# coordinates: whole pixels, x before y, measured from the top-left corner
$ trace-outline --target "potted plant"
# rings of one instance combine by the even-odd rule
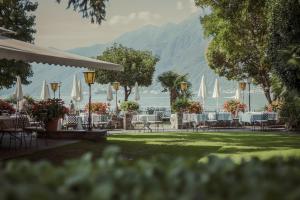
[[[0,114],[6,113],[11,114],[15,113],[15,110],[13,106],[8,102],[0,99]]]
[[[109,113],[110,104],[109,103],[95,102],[96,103],[91,103],[91,112],[98,114],[104,115]],[[89,104],[86,104],[85,109],[87,112],[89,108]]]
[[[270,104],[265,107],[265,111],[270,112],[277,112],[281,110],[283,103],[283,102],[279,100],[275,100],[270,103],[272,104]]]
[[[230,100],[225,102],[223,107],[226,112],[230,112],[232,114],[233,118],[236,118],[238,115],[239,111],[245,112],[246,106],[246,104],[244,104],[237,100]]]
[[[32,118],[36,120],[44,123],[46,131],[50,132],[55,131],[57,130],[58,120],[68,113],[68,109],[64,106],[64,102],[58,99],[48,99],[50,100],[35,102],[33,103],[32,108],[29,114]]]
[[[175,102],[172,105],[172,112],[175,113],[175,117],[172,122],[174,125],[172,126],[178,129],[182,128],[183,124],[182,120],[184,111],[185,112],[188,112],[190,107],[191,103],[187,98],[177,98]]]
[[[191,102],[188,108],[188,112],[190,113],[199,114],[203,112],[203,109],[201,104],[199,103],[201,102]]]
[[[130,125],[131,125],[131,121],[133,113],[139,110],[139,104],[137,102],[133,101],[125,101],[123,102],[122,102],[120,106],[122,111],[124,111],[123,126],[123,127],[125,130],[129,129]]]

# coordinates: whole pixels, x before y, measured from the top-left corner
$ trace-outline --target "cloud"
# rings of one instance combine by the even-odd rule
[[[134,13],[136,12],[131,13],[126,16],[116,15],[112,17],[108,20],[109,25],[123,24],[125,25],[137,20],[147,22],[151,22],[160,19],[161,17],[160,15],[156,13],[152,13],[148,11],[141,11],[141,12]]]
[[[177,10],[183,10],[184,9],[183,4],[181,1],[178,1],[176,5]]]

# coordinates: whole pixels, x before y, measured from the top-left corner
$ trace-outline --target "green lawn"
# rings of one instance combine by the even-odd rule
[[[238,161],[242,158],[247,158],[254,156],[265,159],[275,156],[282,156],[286,157],[293,156],[300,156],[300,135],[293,135],[285,133],[280,134],[274,133],[250,132],[242,132],[224,133],[220,132],[212,133],[199,132],[199,133],[184,132],[182,133],[138,133],[124,134],[108,136],[106,143],[98,143],[85,141],[35,153],[21,157],[34,161],[46,159],[56,163],[60,163],[69,158],[76,158],[87,152],[92,152],[95,158],[99,157],[105,147],[112,145],[120,147],[122,155],[127,159],[146,158],[155,155],[166,154],[174,156],[179,156],[188,157],[197,160],[205,160],[206,156],[213,155],[223,157],[228,156]]]

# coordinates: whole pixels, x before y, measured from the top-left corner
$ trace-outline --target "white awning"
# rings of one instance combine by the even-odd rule
[[[26,62],[32,62],[58,65],[76,67],[95,69],[101,69],[119,71],[123,71],[123,66],[116,64],[99,60],[73,54],[69,53],[59,50],[50,48],[40,47],[36,45],[17,40],[2,36],[0,36],[0,59],[16,60],[20,60]]]

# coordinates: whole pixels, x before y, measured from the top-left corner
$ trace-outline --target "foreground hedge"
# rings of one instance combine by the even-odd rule
[[[28,162],[10,162],[2,166],[0,173],[0,199],[26,199],[30,200],[41,199],[66,199],[147,199],[151,200],[158,199],[247,199],[251,200],[268,199],[300,199],[300,160],[294,159],[284,160],[279,158],[263,161],[256,159],[247,162],[243,161],[239,164],[234,163],[228,159],[221,159],[214,157],[209,158],[207,163],[197,163],[184,159],[177,158],[177,159],[160,158],[148,160],[129,161],[120,158],[113,147],[106,150],[102,158],[96,161],[91,161],[91,156],[87,154],[79,160],[74,160],[66,162],[63,166],[54,166],[46,162],[41,162],[36,164],[32,164]]]

